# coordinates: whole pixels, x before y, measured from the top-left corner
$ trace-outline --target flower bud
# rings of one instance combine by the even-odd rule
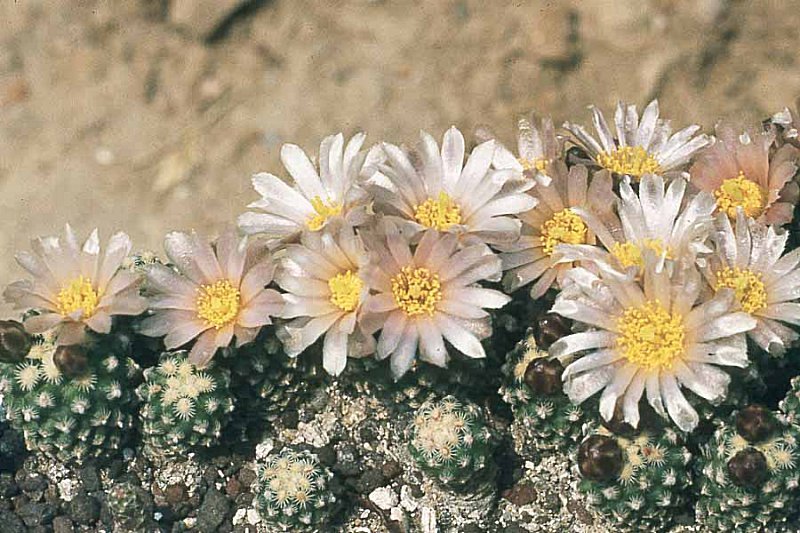
[[[749,442],[754,443],[765,440],[771,436],[777,429],[777,425],[773,413],[763,406],[754,404],[746,407],[738,412],[736,416],[736,428],[738,433]]]
[[[23,326],[20,322],[9,320],[4,320],[0,322],[0,362],[5,363],[16,363],[21,361],[26,357],[30,350],[32,345],[32,337],[25,331]]]
[[[740,487],[751,488],[758,488],[767,480],[768,474],[768,467],[766,458],[762,452],[752,448],[748,448],[740,451],[731,458],[727,465],[729,474],[734,484]]]
[[[547,313],[538,320],[538,327],[537,344],[541,349],[546,350],[556,341],[571,333],[570,321],[566,318],[554,313]]]
[[[584,478],[594,481],[610,481],[618,478],[623,467],[623,452],[616,440],[610,437],[601,435],[592,435],[582,442],[578,451],[578,463],[580,472]]]
[[[87,373],[88,369],[88,357],[85,350],[81,347],[76,345],[70,346],[59,346],[56,350],[53,359],[55,365],[63,375],[69,378],[74,378],[79,377]]]
[[[529,388],[538,395],[551,395],[556,394],[562,391],[562,383],[561,376],[564,370],[563,365],[556,359],[539,358],[532,361],[525,370],[524,381]]]

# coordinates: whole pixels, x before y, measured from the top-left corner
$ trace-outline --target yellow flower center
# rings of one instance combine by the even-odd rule
[[[582,219],[569,208],[566,208],[556,213],[540,227],[541,234],[540,238],[544,253],[549,256],[554,252],[555,248],[558,244],[583,244],[586,242],[587,228]]]
[[[307,226],[309,230],[314,231],[320,230],[328,219],[341,214],[343,206],[340,204],[331,202],[325,203],[319,196],[315,196],[311,201],[311,202],[316,214],[310,217],[307,222]]]
[[[517,159],[525,171],[536,171],[543,172],[546,170],[549,163],[548,159],[544,158],[540,158],[532,160],[524,158]]]
[[[414,316],[422,314],[433,315],[436,305],[442,298],[441,284],[438,275],[425,268],[415,268],[407,266],[391,279],[393,296],[398,306],[409,316]]]
[[[649,371],[672,367],[675,360],[682,356],[684,352],[685,332],[682,317],[674,313],[670,313],[657,301],[650,301],[639,307],[627,308],[618,320],[619,335],[616,342],[617,347],[629,362]]]
[[[727,267],[716,273],[715,291],[726,287],[734,290],[736,298],[741,306],[742,310],[750,314],[756,313],[767,307],[767,295],[765,286],[762,280],[761,274],[747,269],[743,269]]]
[[[618,261],[623,268],[628,268],[632,266],[637,266],[641,268],[644,267],[643,250],[648,249],[660,256],[666,251],[666,257],[671,260],[673,256],[672,251],[669,247],[665,247],[662,239],[643,239],[639,245],[629,242],[621,243],[617,242],[612,246],[611,253]]]
[[[449,195],[444,192],[440,192],[438,198],[429,198],[415,208],[414,216],[417,222],[423,226],[441,231],[447,230],[451,226],[455,224],[460,224],[462,220],[460,207],[453,201]]]
[[[725,180],[722,184],[714,193],[717,203],[719,209],[733,219],[737,216],[737,207],[741,207],[745,215],[749,217],[755,218],[761,215],[766,205],[766,194],[756,183],[750,180],[740,171],[737,177]]]
[[[227,280],[221,280],[209,285],[202,285],[198,290],[197,303],[197,316],[205,322],[206,326],[220,329],[235,320],[238,314],[240,305],[240,291]]]
[[[56,304],[58,312],[63,316],[67,316],[81,309],[83,319],[89,319],[95,312],[101,295],[94,289],[90,279],[81,275],[71,281],[61,288],[56,298]]]
[[[359,305],[363,284],[362,280],[355,274],[352,271],[348,270],[329,279],[328,284],[330,292],[330,302],[343,311],[351,312]]]
[[[645,174],[660,174],[662,169],[660,165],[654,156],[650,154],[641,146],[624,146],[610,152],[600,152],[596,158],[598,164],[602,167],[614,173],[627,175],[638,178]]]

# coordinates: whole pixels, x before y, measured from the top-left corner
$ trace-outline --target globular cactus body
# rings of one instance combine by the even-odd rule
[[[267,457],[264,462],[258,466],[257,475],[253,488],[255,495],[254,504],[264,522],[279,531],[330,531],[325,527],[336,500],[329,487],[333,474],[319,463],[317,456],[307,450],[297,450],[286,448],[280,452]]]
[[[475,405],[461,402],[451,395],[440,400],[429,399],[418,410],[408,430],[408,447],[410,454],[422,471],[443,485],[451,487],[463,486],[473,480],[479,480],[487,473],[492,471],[491,455],[493,450],[491,433],[486,424],[485,418],[481,410]]]
[[[685,504],[685,492],[691,481],[686,469],[692,455],[681,443],[677,434],[672,429],[666,429],[659,433],[642,432],[629,438],[616,435],[601,427],[585,438],[578,449],[578,464],[582,479],[579,486],[590,504],[613,524],[615,530],[638,531],[662,531],[667,529],[678,509]]]
[[[563,368],[556,360],[547,360],[547,353],[538,349],[533,335],[529,333],[508,356],[504,368],[504,383],[500,390],[503,400],[511,406],[514,416],[512,429],[516,451],[520,456],[532,458],[533,453],[540,450],[550,451],[567,449],[576,445],[580,441],[587,419],[584,407],[573,404],[562,390],[561,375]]]
[[[741,410],[730,420],[720,425],[709,442],[704,446],[703,455],[698,465],[700,473],[700,495],[697,505],[697,519],[715,531],[763,531],[767,526],[778,527],[796,507],[800,501],[800,472],[798,468],[800,427],[787,423],[774,413],[762,407],[750,406]]]
[[[213,365],[201,370],[188,361],[186,352],[164,353],[159,364],[144,371],[144,382],[137,388],[137,394],[142,402],[140,413],[145,443],[149,453],[157,455],[175,455],[199,447],[208,447],[218,444],[223,429],[230,419],[234,406],[229,388],[230,380],[228,371]]]
[[[65,462],[81,462],[88,458],[104,455],[120,448],[133,424],[136,401],[131,385],[139,370],[128,356],[129,344],[125,338],[107,335],[90,337],[86,345],[57,347],[52,336],[37,336],[29,353],[20,362],[0,364],[0,389],[4,395],[6,417],[14,427],[23,433],[27,448]]]

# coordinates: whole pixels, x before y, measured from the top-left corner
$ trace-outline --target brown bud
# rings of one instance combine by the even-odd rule
[[[4,320],[0,322],[0,362],[7,363],[16,363],[21,361],[26,357],[30,350],[32,345],[32,338],[24,329],[23,325],[16,321]]]
[[[56,350],[53,359],[54,363],[61,373],[70,378],[74,378],[79,377],[87,373],[88,369],[88,357],[84,349],[79,346],[76,345],[72,346],[59,346]]]
[[[741,487],[752,488],[758,488],[768,479],[768,467],[766,458],[763,453],[753,448],[748,448],[737,453],[728,461],[727,467],[729,474],[734,484]]]
[[[570,333],[571,329],[569,320],[555,313],[547,313],[538,320],[538,328],[537,345],[542,349],[546,350],[556,341]]]
[[[744,438],[750,442],[755,443],[769,438],[777,429],[777,424],[772,412],[763,406],[755,404],[746,407],[738,412],[736,416],[736,428],[738,433]]]
[[[538,395],[551,395],[556,394],[562,391],[562,385],[561,376],[564,370],[563,365],[556,359],[539,358],[532,361],[526,369],[524,376],[524,381],[529,388]]]
[[[578,451],[578,463],[580,472],[584,478],[598,482],[615,480],[619,475],[623,466],[623,452],[616,440],[610,437],[601,435],[592,435],[582,442]]]

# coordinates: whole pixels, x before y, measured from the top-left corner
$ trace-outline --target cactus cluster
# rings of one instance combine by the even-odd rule
[[[515,437],[514,442],[517,452],[524,457],[530,456],[535,450],[554,450],[568,448],[577,444],[582,436],[587,417],[582,406],[574,405],[563,392],[561,378],[563,367],[557,360],[547,358],[547,352],[539,349],[533,334],[529,331],[527,336],[508,354],[504,368],[504,383],[500,390],[503,400],[511,406],[514,416],[512,431]]]
[[[23,433],[28,450],[39,452],[64,462],[82,462],[88,458],[100,456],[121,447],[134,423],[136,400],[131,382],[135,383],[138,368],[129,358],[129,342],[125,337],[93,335],[85,345],[57,347],[51,334],[35,336],[29,351],[18,363],[0,364],[0,388],[3,392],[7,418],[13,427]]]
[[[739,411],[730,420],[720,424],[710,441],[705,445],[698,465],[700,486],[700,495],[697,505],[697,518],[714,531],[760,531],[768,525],[773,526],[785,521],[789,515],[795,511],[800,500],[800,474],[798,470],[800,427],[788,423],[775,413],[761,406],[751,405]]]
[[[230,380],[228,370],[212,365],[201,370],[188,360],[186,352],[164,353],[159,364],[144,371],[144,382],[137,389],[137,394],[142,402],[140,413],[143,435],[148,451],[155,455],[176,455],[197,447],[210,447],[217,444],[234,408],[234,404],[229,389]]]
[[[443,485],[450,487],[458,487],[483,478],[494,469],[491,459],[493,448],[492,434],[486,424],[485,418],[480,408],[473,404],[460,401],[451,395],[441,399],[431,398],[418,409],[408,431],[408,451],[423,472]]]
[[[642,432],[630,437],[617,436],[604,428],[599,428],[584,439],[578,449],[577,460],[582,479],[579,486],[589,503],[612,523],[617,530],[660,531],[665,529],[673,518],[676,509],[685,503],[685,492],[691,480],[686,471],[692,454],[683,446],[677,433],[669,428],[659,433]]]
[[[252,490],[255,494],[254,505],[265,523],[280,531],[326,531],[325,524],[331,514],[336,499],[329,487],[329,483],[333,476],[332,472],[321,464],[317,456],[306,449],[297,450],[289,448],[285,448],[279,452],[271,455],[258,465],[257,476]]]
[[[231,439],[250,440],[257,440],[264,436],[259,433],[270,427],[273,422],[290,407],[300,400],[313,383],[319,380],[318,367],[306,357],[298,358],[291,358],[287,356],[275,334],[274,327],[264,327],[255,341],[239,348],[222,350],[222,355],[217,364],[229,370],[231,379],[230,392],[237,406],[232,420],[226,432]]]

